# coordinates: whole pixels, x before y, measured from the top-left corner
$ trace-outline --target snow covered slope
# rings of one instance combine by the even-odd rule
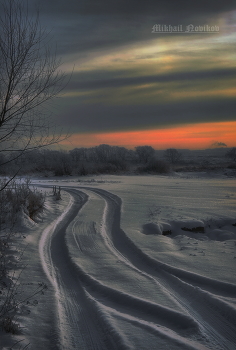
[[[45,308],[52,311],[51,318],[52,339],[47,346],[51,349],[109,350],[132,349],[154,350],[165,349],[195,349],[234,350],[236,346],[236,277],[235,273],[236,259],[236,180],[228,179],[187,178],[172,176],[104,176],[95,178],[35,181],[40,186],[63,186],[64,205],[44,228],[40,235],[39,242],[39,251],[34,263],[42,266],[41,273],[50,285],[48,304],[44,299]],[[39,307],[38,316],[42,323],[38,326],[37,333],[27,324],[27,336],[34,349],[44,349],[43,336],[48,336],[45,330],[44,318],[39,314],[43,312]]]

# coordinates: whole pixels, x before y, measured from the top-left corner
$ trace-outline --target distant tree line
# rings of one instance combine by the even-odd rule
[[[3,175],[7,175],[20,168],[20,174],[31,173],[42,173],[46,176],[52,175],[56,176],[71,175],[106,174],[125,173],[129,172],[136,173],[168,173],[170,170],[171,159],[158,159],[156,152],[151,146],[139,146],[132,150],[117,146],[111,146],[106,144],[102,144],[98,146],[89,148],[75,148],[69,151],[44,149],[37,149],[24,153],[21,157],[17,157],[14,161],[7,163],[7,155],[4,155],[5,159],[2,159],[2,163],[6,163],[6,165],[1,167],[0,172]]]
[[[19,174],[40,173],[45,176],[63,176],[78,175],[80,176],[92,174],[122,174],[126,173],[139,174],[145,173],[156,174],[163,174],[167,173],[171,170],[206,170],[216,166],[211,162],[211,157],[201,158],[199,165],[188,159],[185,160],[183,154],[176,149],[170,148],[160,153],[150,146],[139,146],[132,150],[118,146],[112,146],[104,144],[95,147],[87,148],[82,147],[73,149],[68,151],[62,150],[40,149],[36,149],[26,152],[12,161],[8,163],[7,155],[0,154],[0,162],[5,164],[0,167],[0,175],[9,175],[20,169]],[[226,152],[222,159],[229,159],[235,163],[236,159],[236,148],[232,148]],[[12,157],[12,152],[8,157]]]

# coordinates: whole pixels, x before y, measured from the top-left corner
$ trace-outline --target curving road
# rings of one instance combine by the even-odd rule
[[[122,201],[119,197],[105,190],[85,187],[79,190],[64,188],[72,197],[67,209],[60,218],[44,231],[40,243],[40,255],[44,269],[55,290],[58,316],[57,325],[61,349],[99,350],[148,349],[195,349],[234,350],[236,346],[236,309],[227,301],[235,299],[236,286],[207,278],[163,263],[150,257],[135,244],[120,227]],[[99,199],[102,206],[101,222],[84,221],[86,210],[93,209],[93,201]],[[168,300],[165,304],[161,301],[162,296]]]

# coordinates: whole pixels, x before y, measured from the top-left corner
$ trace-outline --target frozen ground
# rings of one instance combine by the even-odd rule
[[[49,288],[45,294],[30,302],[32,306],[26,309],[18,319],[25,328],[16,340],[24,339],[31,343],[32,349],[129,350],[195,349],[234,350],[236,346],[236,190],[235,179],[188,176],[109,176],[59,179],[34,180],[35,184],[50,191],[54,185],[62,186],[62,201],[56,201],[49,195],[43,221],[29,229],[25,239],[28,244],[24,257],[28,265],[22,276],[22,284],[46,282]]]

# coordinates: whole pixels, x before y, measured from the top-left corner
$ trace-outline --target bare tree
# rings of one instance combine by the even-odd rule
[[[226,154],[226,157],[230,158],[232,161],[236,162],[236,147],[233,147],[233,148],[229,150]]]
[[[62,139],[61,133],[57,133],[44,114],[42,107],[47,102],[59,94],[63,86],[64,75],[59,71],[60,61],[56,58],[56,54],[51,52],[47,46],[47,36],[44,30],[40,27],[39,18],[30,16],[23,0],[3,0],[1,5],[0,26],[0,154],[4,155],[4,161],[0,166],[21,156],[24,152],[57,143]]]
[[[169,163],[174,164],[178,163],[180,160],[182,156],[182,155],[178,150],[173,148],[170,148],[166,150],[164,154],[165,158],[167,159]]]
[[[150,159],[154,157],[155,153],[155,150],[150,146],[138,146],[134,148],[139,158],[139,161],[143,163],[147,163]]]

